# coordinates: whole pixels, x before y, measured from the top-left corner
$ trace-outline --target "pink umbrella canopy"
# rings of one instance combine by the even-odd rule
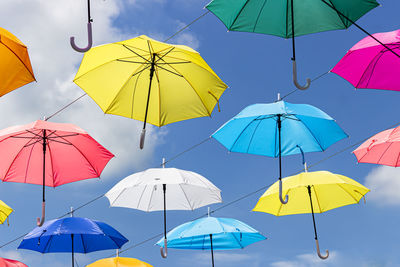
[[[10,127],[0,131],[0,149],[1,153],[0,168],[0,179],[5,182],[13,182],[43,185],[43,199],[42,220],[38,221],[38,225],[43,223],[44,219],[45,193],[45,186],[56,187],[64,184],[87,179],[99,177],[107,163],[114,155],[101,145],[82,129],[72,124],[56,123],[39,120],[29,124]]]
[[[371,163],[391,166],[396,167],[400,166],[400,126],[395,128],[394,128],[383,131],[375,135],[367,140],[363,144],[353,151],[359,163]]]
[[[378,89],[400,91],[400,30],[390,32],[380,33],[373,34],[373,36],[390,48],[393,52],[392,52],[370,37],[365,38],[352,47],[333,69],[330,71],[335,73],[350,82],[355,88],[364,89]],[[393,53],[394,51],[397,55],[397,56]]]
[[[18,261],[9,259],[1,258],[0,259],[0,267],[28,267],[28,266]]]

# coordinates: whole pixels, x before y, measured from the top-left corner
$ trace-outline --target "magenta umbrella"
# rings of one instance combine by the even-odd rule
[[[18,261],[4,258],[0,258],[0,267],[28,267],[28,266]]]
[[[400,166],[400,126],[395,128],[394,128],[383,131],[373,136],[366,141],[356,149],[353,152],[357,158],[358,162],[363,163],[369,163],[385,165],[396,167]]]
[[[371,37],[366,37],[351,48],[339,62],[331,71],[331,72],[335,73],[350,82],[355,88],[364,89],[378,89],[400,91],[400,55],[400,30],[389,32],[372,34],[373,36],[387,46],[388,48],[384,47]],[[388,50],[389,47],[393,51]]]
[[[5,182],[13,182],[43,185],[43,189],[42,218],[37,220],[38,227],[43,224],[45,216],[45,186],[56,187],[64,184],[87,179],[99,177],[105,166],[114,155],[101,145],[82,129],[72,124],[56,123],[39,120],[29,124],[10,127],[0,131],[0,179]]]

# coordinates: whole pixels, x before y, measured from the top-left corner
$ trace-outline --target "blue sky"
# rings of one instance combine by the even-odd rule
[[[57,122],[72,122],[86,130],[117,156],[109,163],[100,179],[87,180],[47,190],[47,219],[55,218],[106,192],[121,179],[134,172],[157,166],[164,157],[169,158],[210,136],[222,124],[250,104],[275,102],[278,92],[284,95],[294,89],[291,79],[291,41],[268,35],[228,32],[214,15],[209,14],[169,42],[189,45],[195,48],[229,87],[221,98],[221,112],[214,111],[212,118],[201,118],[177,123],[160,128],[151,128],[144,152],[137,149],[141,122],[104,114],[87,96],[51,120]],[[327,170],[345,175],[362,183],[373,190],[367,195],[367,202],[335,209],[316,216],[321,249],[330,249],[331,257],[323,262],[316,257],[311,214],[277,217],[262,213],[250,212],[263,192],[256,194],[219,211],[214,216],[235,218],[247,223],[267,236],[268,240],[254,244],[243,250],[216,252],[216,266],[234,267],[246,264],[250,267],[333,266],[400,266],[398,225],[400,201],[400,173],[397,169],[369,164],[357,164],[354,155],[348,150],[324,162],[310,170]],[[28,45],[33,66],[38,82],[28,85],[0,98],[0,128],[26,123],[49,115],[81,94],[81,89],[71,82],[83,56],[70,49],[68,38],[74,34],[82,46],[85,40],[86,18],[86,1],[3,0],[0,6],[0,26],[12,32]],[[308,103],[320,108],[333,117],[350,137],[337,143],[324,152],[305,154],[309,165],[329,156],[400,121],[398,117],[398,92],[373,90],[356,90],[346,81],[334,74],[328,74],[313,83],[309,90],[293,93],[285,100],[292,103]],[[161,40],[166,39],[187,23],[204,13],[207,1],[199,0],[92,0],[93,29],[95,45],[128,39],[143,34]],[[276,181],[278,172],[278,159],[252,155],[230,153],[213,139],[172,162],[168,166],[197,172],[206,177],[222,190],[223,204],[210,206],[215,209],[246,194]],[[302,84],[306,77],[313,78],[331,69],[353,44],[366,36],[353,26],[347,30],[320,33],[297,38],[297,56],[299,79]],[[74,215],[104,221],[116,228],[130,240],[125,249],[162,231],[162,212],[147,213],[123,208],[110,208],[107,200],[103,198],[78,211]],[[0,245],[34,228],[36,217],[40,214],[41,188],[35,185],[2,183],[0,187],[0,198],[16,210],[10,217],[10,227],[0,225]],[[161,259],[155,239],[120,255],[138,258],[156,266],[211,266],[209,252],[170,250],[168,259]],[[395,0],[379,1],[382,5],[361,18],[358,23],[372,33],[399,29],[398,11],[400,4]],[[0,249],[0,256],[18,259],[30,266],[56,267],[70,266],[70,254],[45,254],[16,249],[18,241]],[[207,207],[192,211],[168,211],[168,226],[173,227],[207,213]],[[283,175],[288,176],[302,169],[301,157],[297,155],[283,158]],[[113,250],[76,256],[80,267],[99,259],[113,255]]]

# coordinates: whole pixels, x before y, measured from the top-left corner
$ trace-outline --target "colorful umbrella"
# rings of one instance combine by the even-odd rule
[[[395,31],[375,34],[373,36],[378,39],[387,46],[386,48],[369,36],[365,38],[352,47],[340,61],[331,71],[331,72],[335,73],[350,82],[355,88],[366,89],[379,89],[400,91],[400,83],[398,78],[400,75],[400,51],[400,30]],[[396,54],[392,53],[387,47],[396,52]]]
[[[86,266],[87,267],[153,267],[153,266],[145,262],[138,260],[139,259],[120,257],[116,257],[114,258],[108,258],[99,260]]]
[[[146,123],[161,126],[171,123],[199,117],[210,116],[213,109],[224,91],[227,87],[201,57],[199,53],[186,46],[163,43],[143,35],[129,40],[95,47],[85,54],[79,69],[73,81],[84,90],[100,107],[105,113],[123,116],[145,122],[144,123],[139,146],[143,149],[146,127]]]
[[[282,175],[281,160],[281,156],[297,154],[304,152],[310,152],[323,151],[336,142],[344,138],[348,137],[330,116],[313,106],[305,104],[293,104],[281,101],[270,104],[256,104],[247,107],[226,123],[211,136],[226,147],[229,151],[267,156],[272,157],[279,157],[279,178],[280,190],[282,185],[281,181]],[[282,203],[287,203],[288,199],[283,200],[281,193],[279,197]]]
[[[133,174],[125,178],[118,183],[104,195],[109,199],[111,207],[125,207],[149,212],[152,211],[159,211],[163,210],[164,216],[164,242],[167,243],[166,219],[166,210],[193,210],[210,204],[222,202],[220,190],[208,180],[199,174],[189,171],[182,170],[174,168],[154,168]],[[161,249],[161,255],[165,258],[167,255],[167,246],[165,246],[165,252]]]
[[[86,47],[82,48],[78,47],[75,43],[75,37],[70,37],[70,43],[72,47],[75,51],[83,53],[88,51],[92,46],[93,43],[92,38],[92,29],[91,22],[93,22],[93,19],[91,18],[90,7],[90,0],[87,0],[88,16],[87,30],[88,32],[88,44]]]
[[[102,146],[87,133],[82,129],[72,124],[56,123],[39,120],[29,124],[10,127],[0,131],[0,151],[3,151],[2,158],[0,162],[0,179],[5,182],[13,182],[35,184],[42,185],[43,191],[42,218],[37,221],[39,226],[43,224],[45,217],[45,186],[56,187],[64,184],[87,179],[99,177],[105,166],[114,155]]]
[[[128,240],[116,230],[106,223],[78,217],[70,217],[68,218],[58,219],[45,222],[42,227],[37,227],[25,236],[17,249],[24,249],[36,251],[42,253],[49,253],[72,252],[72,266],[74,266],[74,253],[88,253],[96,251],[121,248]]]
[[[0,259],[0,266],[3,267],[28,267],[28,266],[18,261],[9,259],[1,258]]]
[[[357,159],[361,163],[371,163],[391,166],[396,167],[400,166],[400,125],[398,127],[386,130],[377,134],[370,138],[357,148],[353,152]]]
[[[317,0],[313,1],[295,0],[275,1],[241,0],[234,1],[226,0],[213,0],[205,7],[220,19],[229,30],[234,31],[250,32],[268,34],[286,38],[292,38],[293,54],[293,81],[297,88],[304,90],[310,86],[311,80],[307,78],[307,85],[301,86],[297,81],[297,74],[295,48],[295,36],[299,36],[314,33],[339,29],[345,29],[349,27],[353,24],[362,29],[354,22],[369,11],[379,5],[375,0]]]
[[[167,234],[168,240],[167,244],[170,248],[204,250],[211,250],[212,262],[212,266],[214,266],[214,260],[213,251],[216,250],[241,249],[253,243],[267,239],[255,229],[244,223],[235,219],[228,218],[224,218],[206,217],[194,221],[188,222],[176,227]],[[165,245],[162,238],[157,244],[163,248]]]
[[[16,37],[5,29],[0,28],[0,59],[1,57],[0,66],[0,96],[4,95],[18,88],[31,82],[35,81],[34,75],[26,46]]]
[[[285,187],[285,194],[289,195],[291,199],[290,203],[283,205],[277,199],[279,192],[279,184],[276,182],[261,196],[253,211],[263,212],[272,214],[276,216],[280,216],[293,214],[312,213],[313,224],[318,256],[322,259],[327,259],[330,251],[326,250],[327,255],[323,256],[320,252],[315,220],[314,213],[321,213],[339,207],[357,203],[370,190],[357,182],[345,176],[331,173],[327,171],[317,171],[315,172],[305,172],[282,179]]]
[[[8,223],[8,217],[13,211],[13,209],[11,208],[2,201],[0,199],[0,224],[2,224],[7,220]]]

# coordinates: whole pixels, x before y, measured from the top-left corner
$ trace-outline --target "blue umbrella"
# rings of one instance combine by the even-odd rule
[[[128,240],[112,227],[105,223],[84,218],[76,217],[68,217],[70,218],[58,219],[45,222],[41,227],[37,227],[25,236],[18,248],[19,249],[25,249],[37,251],[43,253],[72,252],[72,266],[74,266],[74,252],[83,253],[87,253],[101,250],[114,249],[120,249]]]
[[[214,266],[213,250],[222,250],[243,248],[255,242],[261,241],[267,239],[263,235],[253,228],[242,222],[231,218],[224,218],[206,217],[194,221],[188,222],[176,227],[167,234],[167,244],[169,248],[204,250],[211,250],[212,262],[212,266]],[[164,248],[164,237],[160,240],[156,244]]]
[[[212,136],[230,151],[274,157],[279,157],[279,182],[280,192],[279,196],[282,203],[286,204],[288,200],[288,195],[284,201],[282,195],[282,187],[281,156],[290,155],[306,152],[312,152],[323,151],[336,142],[348,136],[337,124],[331,117],[319,109],[313,106],[305,104],[293,104],[282,101],[269,104],[255,104],[247,107],[217,130]]]

